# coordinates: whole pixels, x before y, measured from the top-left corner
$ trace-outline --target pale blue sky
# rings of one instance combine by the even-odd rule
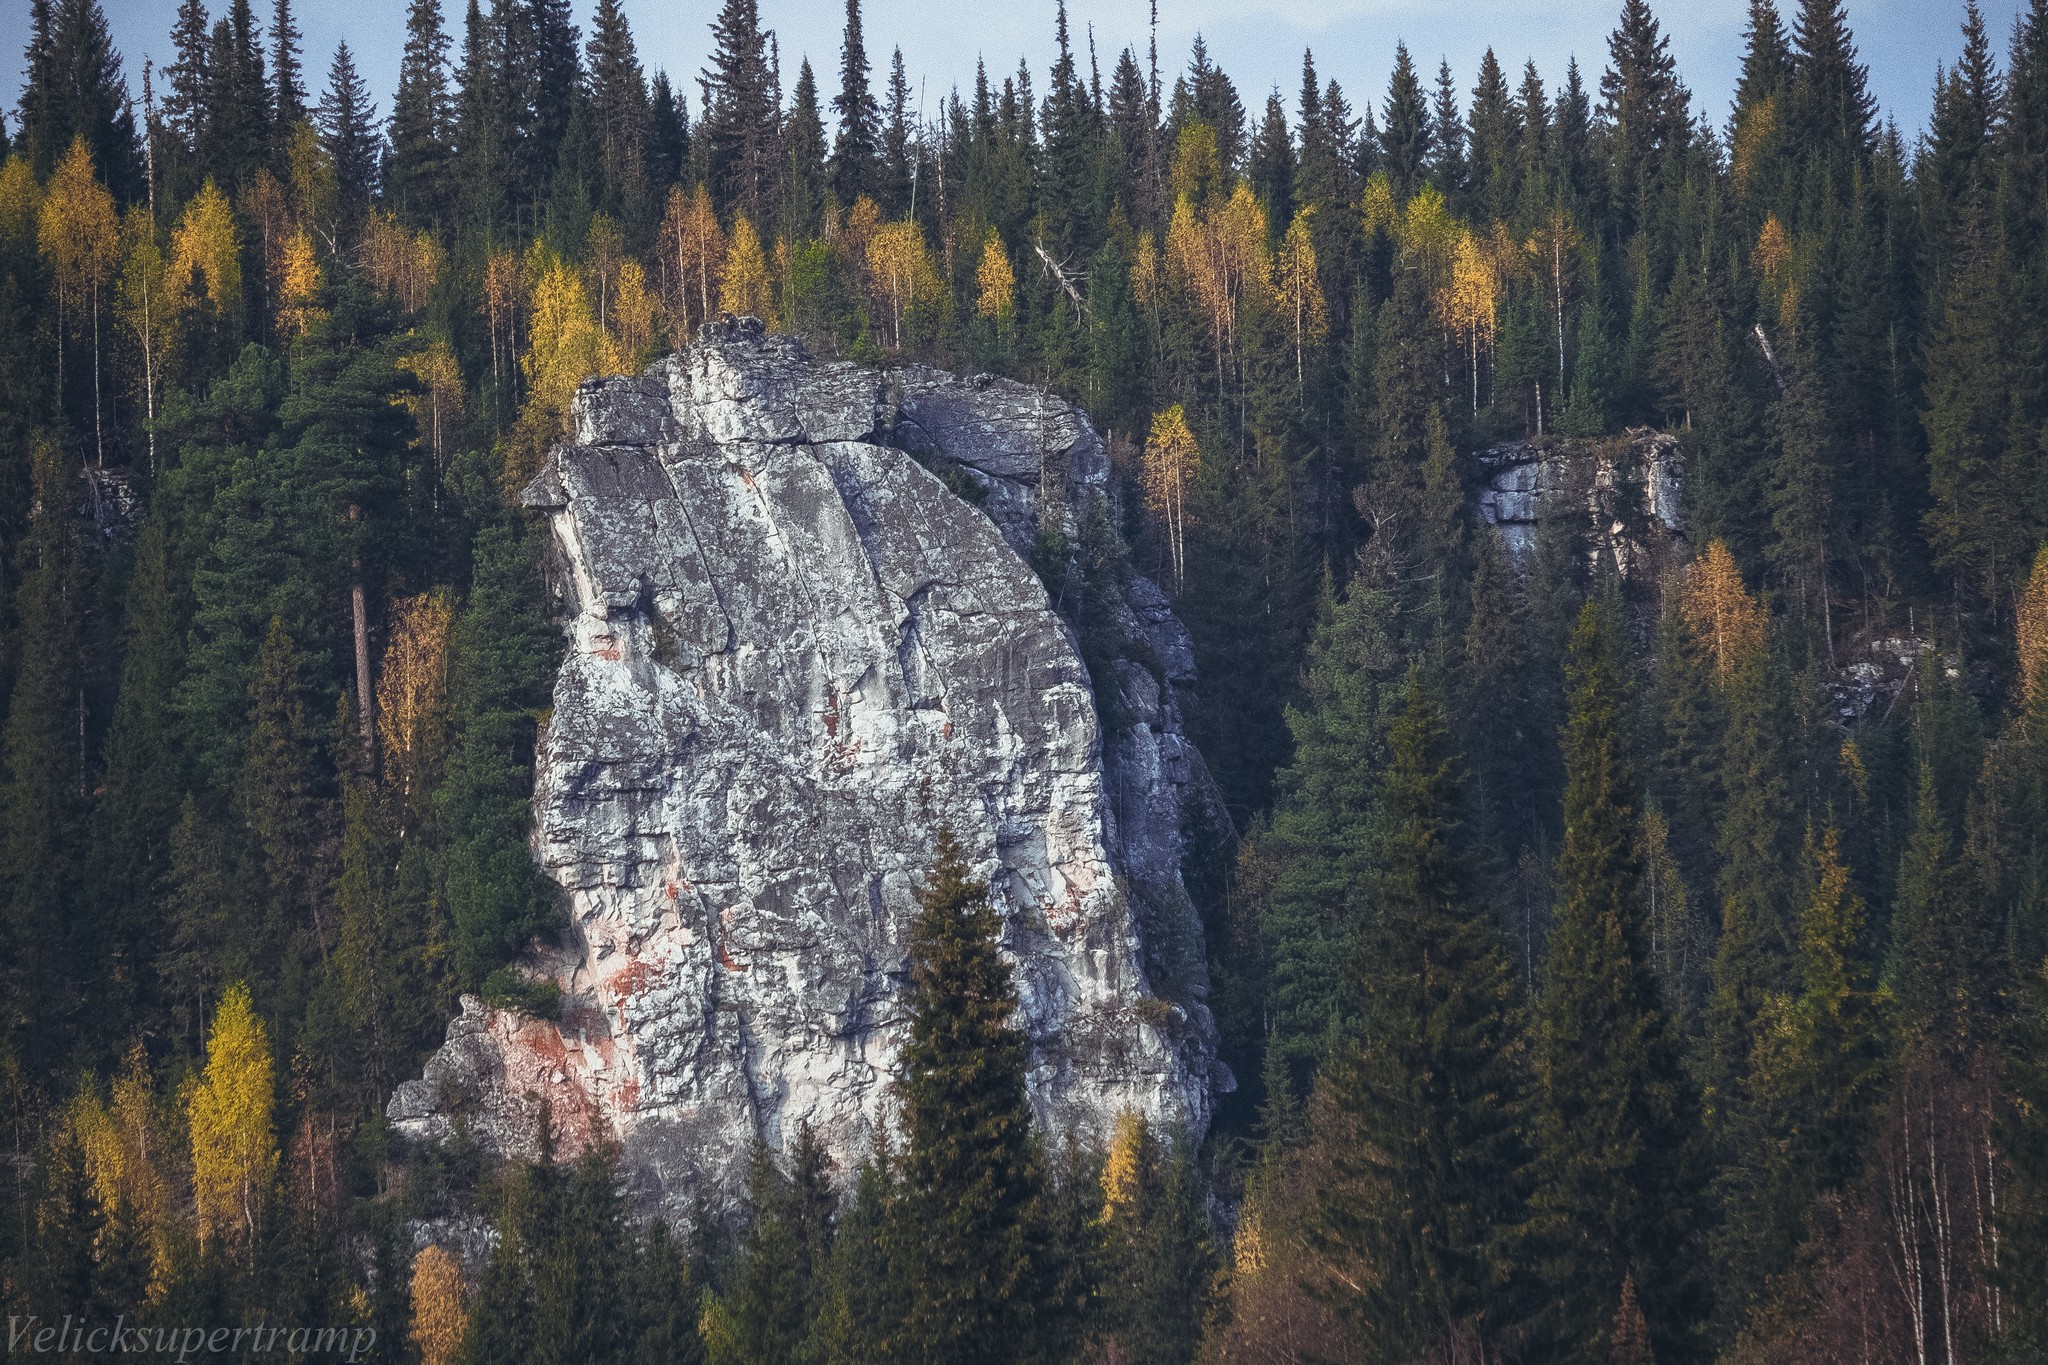
[[[1255,114],[1276,82],[1293,110],[1303,47],[1313,47],[1322,76],[1338,78],[1355,105],[1382,95],[1395,43],[1402,38],[1432,74],[1440,57],[1448,58],[1462,90],[1470,90],[1481,53],[1490,44],[1512,74],[1531,56],[1554,89],[1575,54],[1590,84],[1596,83],[1618,0],[1161,0],[1161,64],[1170,71],[1183,67],[1191,39],[1199,30]],[[970,88],[977,56],[985,56],[993,74],[1013,69],[1021,54],[1041,76],[1053,49],[1054,0],[1005,0],[998,4],[911,0],[866,0],[863,10],[879,88],[892,46],[901,45],[914,90],[921,84],[929,108],[953,85]],[[1849,15],[1876,96],[1911,138],[1925,124],[1936,63],[1954,59],[1965,0],[1849,0]],[[297,0],[313,85],[321,85],[334,44],[345,36],[386,113],[401,53],[406,0]],[[1701,108],[1723,123],[1739,63],[1747,0],[1664,0],[1657,8],[1684,76]],[[697,107],[695,78],[705,59],[716,0],[623,0],[648,68],[664,67]],[[763,22],[780,34],[787,82],[793,84],[798,58],[808,54],[827,97],[834,88],[844,0],[761,0]],[[131,81],[138,89],[143,56],[164,63],[176,0],[104,0]],[[1106,76],[1119,49],[1134,43],[1142,56],[1147,35],[1147,0],[1073,0],[1069,17],[1078,44],[1092,25]],[[29,0],[0,0],[0,40],[14,78],[5,100],[18,93]],[[1982,0],[2001,61],[2021,0]],[[464,0],[445,0],[451,30],[459,35]],[[575,0],[584,28],[595,0]],[[255,0],[259,15],[267,17],[271,0]],[[1797,0],[1779,0],[1788,15]]]

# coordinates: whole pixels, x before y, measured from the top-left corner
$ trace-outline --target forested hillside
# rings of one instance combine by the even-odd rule
[[[412,0],[395,97],[380,111],[349,50],[304,54],[289,0],[177,4],[170,66],[124,68],[97,0],[30,0],[27,81],[0,138],[0,1054],[9,1172],[0,1190],[0,1291],[23,1320],[374,1327],[374,1360],[465,1361],[2039,1361],[2048,1351],[2048,0],[2029,0],[2001,68],[1973,2],[1946,49],[1928,130],[1910,139],[1873,104],[1841,0],[1752,0],[1739,87],[1691,92],[1646,0],[1625,0],[1598,70],[1425,69],[1402,47],[1385,91],[1342,91],[1307,55],[1293,96],[1238,91],[1223,53],[1098,52],[1059,24],[1049,70],[982,71],[924,111],[851,0],[836,70],[789,65],[751,0],[724,0],[702,80],[652,71],[614,0],[580,33],[567,0]],[[986,891],[942,836],[911,935],[898,1136],[857,1169],[835,1168],[810,1134],[757,1156],[746,1203],[673,1230],[635,1221],[611,1157],[498,1163],[465,1139],[410,1150],[383,1116],[467,994],[542,1016],[555,1004],[516,964],[563,916],[528,852],[534,748],[560,651],[542,583],[544,528],[517,505],[589,376],[633,372],[729,311],[802,337],[813,354],[1011,375],[1083,403],[1110,443],[1126,540],[1193,631],[1198,681],[1188,721],[1234,822],[1192,861],[1224,1054],[1242,1082],[1203,1143],[1128,1120],[1104,1151],[1031,1129],[1015,996]],[[1639,572],[1577,516],[1546,515],[1522,556],[1473,515],[1484,449],[1509,440],[1598,460],[1631,427],[1675,436],[1685,475],[1675,562]],[[1642,523],[1645,490],[1620,479],[1616,535]]]

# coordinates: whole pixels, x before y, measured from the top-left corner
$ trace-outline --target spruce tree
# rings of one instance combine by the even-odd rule
[[[1785,192],[1784,162],[1788,153],[1782,121],[1786,114],[1785,99],[1794,71],[1791,48],[1775,0],[1750,0],[1743,62],[1735,93],[1728,131],[1734,189],[1751,202],[1768,209],[1782,206]]]
[[[767,38],[761,29],[756,0],[725,0],[713,27],[714,50],[702,77],[702,112],[697,132],[713,192],[721,203],[755,223],[769,222],[777,198],[779,163],[777,101],[772,91]]]
[[[228,14],[216,20],[209,38],[204,133],[198,148],[207,173],[224,186],[240,187],[268,164],[272,147],[270,91],[261,48],[261,35],[249,0],[230,0]]]
[[[915,114],[910,103],[910,89],[901,49],[893,49],[882,128],[878,202],[885,212],[892,215],[907,214],[911,208],[915,154],[913,121]]]
[[[1395,64],[1383,109],[1379,139],[1383,164],[1397,197],[1404,197],[1418,188],[1434,151],[1431,121],[1416,69],[1404,42],[1397,42]]]
[[[452,129],[453,187],[465,222],[485,231],[494,225],[504,202],[509,161],[509,128],[507,120],[507,93],[499,74],[500,30],[485,15],[478,0],[469,0],[465,20],[462,56],[458,70]]]
[[[528,850],[534,717],[545,704],[554,671],[556,645],[543,611],[540,575],[534,551],[516,522],[496,521],[479,528],[472,547],[473,570],[469,594],[455,626],[450,665],[450,701],[455,734],[446,777],[435,796],[437,820],[443,833],[441,883],[453,926],[455,975],[462,988],[473,990],[523,949],[531,937],[553,922],[553,914]]]
[[[38,437],[32,449],[35,501],[27,536],[16,549],[14,602],[20,653],[0,742],[0,866],[5,878],[0,952],[7,984],[3,1047],[30,1078],[42,1080],[62,1064],[94,1020],[82,1012],[93,974],[105,950],[99,916],[81,914],[74,900],[79,889],[88,777],[83,750],[81,644],[89,594],[84,536],[74,517],[77,466],[48,437]]]
[[[1250,147],[1246,170],[1247,178],[1265,210],[1269,224],[1285,225],[1293,216],[1295,171],[1293,142],[1284,107],[1276,90],[1268,96],[1263,119]]]
[[[409,221],[432,224],[445,217],[452,152],[450,144],[453,116],[447,77],[447,57],[450,41],[444,29],[441,0],[412,0],[408,10],[405,44],[389,129],[389,145],[383,178],[386,197],[396,212]]]
[[[209,60],[207,46],[208,14],[203,0],[180,0],[170,37],[175,56],[164,72],[166,92],[161,108],[162,124],[175,143],[175,161],[187,162],[197,154],[206,127]],[[197,189],[199,181],[195,174],[186,193]]]
[[[114,49],[100,0],[42,0],[35,0],[30,9],[30,40],[26,52],[27,78],[19,105],[18,150],[29,157],[39,174],[47,176],[75,139],[82,137],[101,175],[118,199],[127,199],[141,190],[135,126],[128,108],[121,59]]]
[[[1997,1278],[2009,1306],[2008,1340],[2016,1360],[2048,1348],[2048,960],[2027,974],[2010,1066],[2010,1097],[1999,1113],[1996,1133],[2001,1155],[2009,1164],[2009,1185],[2001,1200],[1999,1217],[2000,1255]]]
[[[838,1200],[829,1177],[830,1160],[812,1129],[803,1124],[792,1142],[785,1169],[765,1147],[757,1148],[750,1166],[746,1202],[751,1221],[725,1292],[705,1316],[713,1358],[722,1365],[772,1365],[817,1358]]]
[[[1280,793],[1269,835],[1255,842],[1275,870],[1275,882],[1259,908],[1268,1044],[1304,1077],[1347,1003],[1342,985],[1356,935],[1370,912],[1369,876],[1383,819],[1379,785],[1372,776],[1381,765],[1400,659],[1391,636],[1396,614],[1391,595],[1357,580],[1342,597],[1327,594],[1307,660],[1301,703],[1286,713],[1294,748],[1293,762],[1276,778]]]
[[[1874,105],[1867,91],[1867,73],[1857,56],[1841,0],[1802,0],[1794,27],[1794,71],[1786,102],[1785,121],[1788,145],[1799,149],[1808,175],[1832,172],[1845,184],[1847,172],[1871,153],[1874,137]]]
[[[1608,40],[1610,62],[1601,79],[1601,112],[1614,217],[1610,230],[1617,241],[1627,241],[1637,230],[1657,227],[1657,204],[1682,173],[1680,162],[1690,133],[1689,94],[1679,80],[1667,40],[1646,0],[1624,0],[1620,21]]]
[[[650,113],[649,164],[650,190],[657,201],[663,199],[669,187],[682,181],[690,156],[687,112],[682,99],[674,90],[665,71],[658,70],[650,85]]]
[[[902,1002],[910,1023],[897,1086],[904,1134],[897,1237],[906,1277],[904,1339],[913,1359],[999,1361],[1022,1359],[1034,1329],[1043,1268],[1034,1236],[1041,1177],[1025,1092],[1026,1041],[1013,1019],[1018,1005],[1010,971],[997,946],[998,920],[985,883],[973,879],[952,831],[942,828],[908,939],[909,983]]]
[[[1910,832],[1899,866],[1890,958],[1886,968],[1907,1041],[1950,1063],[1966,1059],[1994,1037],[2002,1020],[2004,988],[1989,907],[1964,878],[1951,817],[1943,808],[1937,772],[1940,755],[1924,740]]]
[[[1533,1132],[1537,1148],[1532,1226],[1540,1272],[1553,1298],[1540,1326],[1564,1358],[1588,1358],[1603,1348],[1627,1282],[1633,1282],[1660,1361],[1693,1359],[1701,1306],[1693,1264],[1697,1219],[1692,1127],[1694,1108],[1648,960],[1637,782],[1626,743],[1628,701],[1620,671],[1613,609],[1597,600],[1586,603],[1572,634],[1567,670],[1569,715],[1563,736],[1566,775],[1564,843],[1556,873],[1557,907],[1535,1010]]]
[[[548,195],[573,125],[583,113],[584,81],[579,57],[578,32],[573,20],[570,0],[517,0],[516,39],[508,39],[505,58],[523,64],[508,88],[519,91],[517,110],[521,135],[515,146],[520,189],[536,203]]]
[[[1462,203],[1467,186],[1469,170],[1466,151],[1467,134],[1459,103],[1456,84],[1446,59],[1440,63],[1430,122],[1431,156],[1430,179],[1439,191],[1455,203]]]
[[[1522,137],[1521,112],[1511,95],[1502,69],[1490,46],[1482,57],[1477,83],[1473,89],[1470,116],[1469,181],[1474,208],[1481,215],[1505,221],[1514,210],[1516,181],[1515,170],[1517,147]]]
[[[330,69],[328,83],[314,115],[324,149],[332,160],[344,233],[353,233],[353,225],[368,206],[378,187],[376,107],[369,99],[368,88],[359,75],[346,39],[338,44]]]
[[[1321,1117],[1334,1180],[1319,1193],[1313,1236],[1324,1255],[1340,1265],[1372,1269],[1347,1279],[1363,1288],[1338,1298],[1378,1360],[1493,1353],[1511,1338],[1517,1296],[1515,1230],[1525,1217],[1518,1075],[1521,1054],[1513,976],[1499,942],[1498,919],[1480,899],[1459,813],[1462,783],[1441,704],[1417,667],[1410,670],[1399,713],[1389,732],[1382,848],[1374,874],[1374,911],[1355,960],[1356,1031],[1325,1065]]]
[[[103,793],[94,825],[93,865],[97,894],[118,927],[117,970],[142,1019],[151,1019],[162,1004],[154,982],[157,958],[171,946],[160,902],[168,886],[171,835],[179,819],[185,782],[175,743],[176,685],[183,661],[184,596],[172,553],[166,517],[158,516],[147,522],[139,536],[125,604],[121,679],[104,747]]]
[[[880,110],[870,88],[870,65],[864,41],[859,0],[847,0],[845,29],[842,43],[839,91],[830,104],[838,119],[838,129],[832,148],[830,170],[832,189],[842,208],[849,207],[862,195],[874,196],[878,183],[880,150]]]
[[[822,229],[828,188],[825,137],[816,83],[807,59],[801,63],[783,135],[786,165],[783,175],[783,206],[779,217],[782,237],[793,242],[816,237]]]
[[[1208,1319],[1217,1270],[1203,1190],[1192,1153],[1162,1135],[1141,1117],[1127,1111],[1119,1120],[1107,1152],[1099,1184],[1100,1203],[1084,1211],[1099,1239],[1104,1269],[1100,1312],[1116,1358],[1138,1365],[1184,1365],[1196,1357]],[[1098,1192],[1088,1181],[1071,1181],[1070,1202]]]
[[[632,34],[618,0],[601,0],[594,14],[587,55],[591,114],[600,150],[603,194],[599,200],[626,223],[635,237],[651,227],[657,204],[648,183],[648,154],[652,133],[651,110],[644,76]]]
[[[1955,274],[1926,352],[1925,408],[1921,418],[1927,435],[1926,478],[1932,498],[1925,524],[1936,567],[1947,576],[1956,603],[2001,612],[2014,596],[2045,527],[2036,508],[2009,493],[2040,477],[2041,443],[2032,433],[2012,431],[2013,397],[2010,339],[2013,332],[2006,309],[2014,287],[2001,250],[1976,212],[1966,210],[1955,250]]]
[[[271,29],[271,74],[273,90],[272,106],[275,126],[281,143],[307,116],[307,92],[304,82],[302,63],[301,34],[293,14],[290,0],[275,0]]]

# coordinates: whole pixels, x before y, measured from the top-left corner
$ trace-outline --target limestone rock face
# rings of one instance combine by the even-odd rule
[[[1646,428],[1633,428],[1618,436],[1597,440],[1547,439],[1499,443],[1477,455],[1485,480],[1478,493],[1479,519],[1497,529],[1513,561],[1526,563],[1535,550],[1539,523],[1562,512],[1581,521],[1573,530],[1591,555],[1606,554],[1625,576],[1649,566],[1671,538],[1682,535],[1684,465],[1677,438]]]
[[[566,649],[537,765],[535,855],[567,907],[561,944],[529,961],[563,990],[559,1022],[529,1020],[468,999],[443,1048],[389,1104],[401,1132],[432,1141],[461,1119],[491,1149],[530,1151],[544,1102],[559,1153],[603,1137],[619,1141],[640,1204],[680,1216],[699,1192],[731,1192],[757,1136],[781,1148],[806,1121],[844,1158],[860,1154],[884,1119],[903,1031],[904,941],[938,826],[951,826],[997,902],[1031,1047],[1030,1097],[1046,1129],[1101,1134],[1124,1107],[1200,1133],[1226,1074],[1215,1061],[1200,926],[1179,879],[1187,831],[1224,821],[1202,761],[1183,735],[1179,697],[1193,673],[1188,637],[1158,589],[1110,556],[1087,577],[1089,651],[1045,586],[1081,581],[1082,548],[1106,534],[1109,461],[1083,413],[1011,381],[819,363],[749,320],[725,320],[642,376],[587,383],[575,399],[575,442],[556,450],[524,499],[551,519]]]

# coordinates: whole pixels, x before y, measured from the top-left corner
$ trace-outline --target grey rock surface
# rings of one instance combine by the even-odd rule
[[[1632,428],[1619,436],[1597,440],[1554,439],[1497,443],[1477,455],[1484,480],[1478,492],[1478,517],[1499,532],[1512,560],[1524,564],[1535,551],[1539,524],[1563,509],[1579,519],[1589,554],[1606,553],[1625,576],[1646,567],[1655,559],[1659,541],[1683,534],[1684,462],[1677,437],[1646,428]]]
[[[733,1191],[756,1138],[781,1148],[806,1121],[844,1161],[859,1157],[888,1118],[903,1017],[904,939],[938,826],[949,825],[992,888],[1031,1046],[1030,1098],[1047,1131],[1101,1135],[1126,1107],[1200,1135],[1227,1074],[1216,1061],[1199,922],[1180,879],[1190,830],[1228,830],[1203,762],[1184,736],[1180,694],[1194,679],[1189,639],[1159,588],[1127,570],[1114,539],[1107,454],[1082,412],[1012,381],[811,361],[795,341],[728,318],[641,376],[586,383],[574,402],[574,442],[557,449],[525,495],[553,524],[553,578],[568,642],[537,767],[535,857],[562,892],[569,922],[558,949],[535,948],[528,967],[559,982],[565,1004],[557,1022],[531,1020],[467,999],[441,1051],[389,1103],[400,1132],[433,1141],[462,1121],[490,1149],[530,1152],[544,1104],[560,1151],[616,1140],[640,1205],[682,1217],[697,1194]]]

